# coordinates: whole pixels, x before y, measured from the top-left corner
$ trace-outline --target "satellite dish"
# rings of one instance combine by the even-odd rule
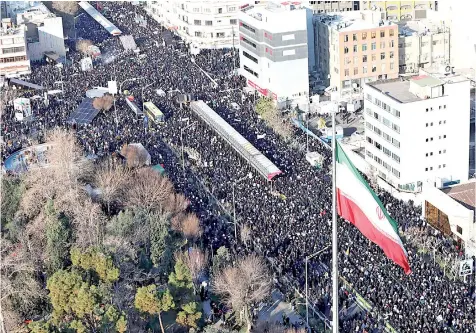
[[[451,67],[450,66],[446,66],[445,69],[446,72],[450,72],[451,71]]]

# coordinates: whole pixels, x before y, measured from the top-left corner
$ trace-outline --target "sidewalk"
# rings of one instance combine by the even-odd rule
[[[290,320],[291,325],[292,324],[306,321],[293,309],[292,310],[291,304],[284,301],[283,296],[279,291],[273,289],[272,293],[272,297],[273,303],[265,305],[258,314],[257,323],[264,322],[273,323],[278,322],[282,322],[282,318],[284,313]]]

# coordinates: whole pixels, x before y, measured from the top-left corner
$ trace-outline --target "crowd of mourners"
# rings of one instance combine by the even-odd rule
[[[277,136],[254,111],[255,95],[246,93],[244,79],[233,72],[234,61],[238,64],[238,52],[228,49],[202,50],[199,55],[192,56],[186,44],[150,18],[144,26],[137,24],[135,14],[146,15],[142,8],[127,2],[102,2],[105,14],[123,33],[133,35],[140,49],[140,58],[133,51],[124,51],[117,37],[112,37],[97,23],[87,15],[80,16],[76,21],[77,36],[91,41],[103,51],[103,57],[114,60],[105,62],[96,61],[91,71],[81,71],[80,62],[82,55],[71,46],[67,65],[60,68],[52,64],[42,63],[34,64],[31,75],[25,79],[49,89],[58,89],[57,81],[64,80],[63,94],[49,96],[48,104],[36,100],[32,103],[34,120],[18,122],[11,104],[3,111],[1,128],[3,135],[2,162],[13,152],[30,144],[32,136],[41,140],[46,130],[56,127],[76,129],[79,140],[87,155],[99,157],[118,152],[125,143],[141,142],[150,153],[154,164],[161,163],[176,187],[188,197],[203,226],[205,244],[215,250],[225,245],[235,254],[254,252],[266,257],[272,265],[276,280],[285,294],[304,289],[304,257],[328,246],[331,241],[331,179],[329,175],[331,151],[317,139],[309,141],[309,150],[318,152],[326,158],[320,170],[313,167],[305,160],[306,148],[304,134],[297,129],[289,141]],[[341,327],[342,332],[382,332],[387,322],[398,332],[474,332],[475,299],[474,274],[464,281],[450,280],[430,256],[419,253],[417,245],[422,236],[428,243],[439,244],[436,252],[444,251],[461,260],[462,250],[426,224],[421,217],[421,208],[395,198],[386,191],[376,188],[377,194],[399,226],[407,250],[412,273],[407,276],[400,267],[388,260],[380,249],[369,241],[353,226],[342,219],[338,220]],[[188,94],[204,101],[284,172],[271,182],[263,178],[206,124],[201,122],[189,108],[176,102],[177,94]],[[129,108],[121,95],[117,96],[116,107],[100,114],[89,124],[75,125],[67,120],[84,98],[86,90],[97,86],[106,87],[109,80],[115,80],[131,93],[140,107],[144,101],[152,101],[165,115],[164,124],[144,123]],[[312,307],[331,319],[331,251],[327,250],[309,262],[310,296]],[[238,226],[248,226],[251,232],[250,240],[235,239],[230,217],[233,183],[235,188],[236,214]],[[348,312],[356,291],[374,308],[370,311]],[[198,151],[199,157],[185,158],[185,169],[180,156],[182,130],[184,147]],[[219,84],[215,87],[202,70]],[[165,97],[156,93],[158,89],[165,91]],[[28,97],[35,95],[35,91],[23,93]]]

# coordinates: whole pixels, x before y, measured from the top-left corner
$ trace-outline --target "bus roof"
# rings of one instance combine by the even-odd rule
[[[155,116],[163,116],[163,113],[151,102],[149,101],[144,103],[145,108],[146,108]]]

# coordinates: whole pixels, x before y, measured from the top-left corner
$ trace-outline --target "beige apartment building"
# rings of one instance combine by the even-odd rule
[[[361,98],[363,83],[383,79],[397,78],[399,73],[398,52],[398,26],[393,23],[383,20],[379,13],[367,12],[356,12],[340,13],[319,17],[316,24],[317,34],[317,66],[325,83],[329,86],[331,91],[338,92],[339,98]]]
[[[437,1],[360,1],[360,10],[366,10],[379,11],[385,14],[385,19],[396,21],[403,21],[408,20],[423,19],[427,17],[427,10],[436,10],[436,5]]]
[[[400,74],[413,73],[418,73],[420,68],[438,68],[443,69],[451,65],[450,56],[450,29],[438,21],[431,21],[427,19],[423,20],[401,22],[399,25],[399,37],[398,41],[399,51],[399,66]]]

